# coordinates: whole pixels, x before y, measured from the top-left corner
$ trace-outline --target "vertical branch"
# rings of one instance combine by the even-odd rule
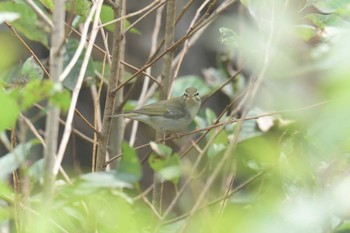
[[[165,49],[169,48],[173,45],[174,41],[175,19],[175,0],[169,0],[167,1],[166,12],[167,10],[166,17],[165,39],[164,44],[165,42]],[[161,99],[167,99],[169,94],[172,79],[171,74],[171,66],[173,58],[173,50],[169,50],[167,54],[164,55],[164,61],[162,69],[162,75],[161,73],[163,87],[161,91]]]
[[[168,95],[170,94],[170,90],[172,81],[172,74],[171,70],[173,58],[173,50],[169,50],[164,56],[164,62],[162,68],[161,78],[163,87],[162,88],[160,94],[161,99],[168,99]],[[168,0],[166,7],[166,15],[165,36],[164,43],[165,49],[170,48],[174,43],[175,18],[175,0]],[[155,172],[154,176],[153,203],[154,207],[159,208],[159,213],[161,213],[162,207],[162,202],[163,182],[159,183],[157,181],[157,175]],[[164,138],[165,135],[163,133],[157,132],[156,137],[157,141]]]
[[[123,118],[119,117],[115,118],[112,118],[111,127],[111,129],[109,135],[110,140],[108,140],[108,152],[113,156],[121,153],[121,147],[124,137],[124,123]],[[121,106],[124,101],[123,100],[123,88],[116,93],[114,107],[114,113],[112,114],[117,114],[121,112]],[[124,60],[125,45],[126,40],[122,40],[121,42],[120,40],[120,46],[119,50],[120,56],[119,62]],[[118,74],[117,77],[122,77],[123,69],[124,71],[124,67],[123,65],[119,65],[119,69],[117,70]],[[121,0],[123,1],[123,7],[121,10],[121,17],[125,14],[126,4],[125,0]],[[124,20],[121,20],[121,26],[120,28],[121,32],[120,32],[123,36],[124,28]]]
[[[46,147],[44,153],[45,158],[44,167],[45,171],[44,176],[44,193],[46,199],[50,199],[53,190],[54,178],[53,168],[55,163],[55,158],[57,151],[59,124],[59,120],[60,110],[56,107],[49,101],[48,106],[48,112],[46,120],[46,126],[45,139]],[[63,55],[61,50],[65,35],[64,25],[65,21],[65,5],[64,1],[58,0],[54,0],[53,25],[53,29],[51,37],[50,63],[50,74],[54,83],[59,83],[59,77],[62,71],[63,67]]]
[[[96,170],[101,171],[105,170],[105,166],[106,156],[109,134],[111,126],[111,122],[112,118],[110,117],[113,113],[115,103],[115,99],[118,93],[111,91],[117,87],[120,77],[120,61],[122,49],[121,50],[123,37],[122,32],[122,21],[118,21],[114,23],[113,43],[112,54],[112,61],[108,87],[103,119],[102,124],[102,128],[98,140],[98,146],[96,162]],[[115,18],[120,18],[122,14],[124,6],[123,5],[123,1],[116,1],[116,5],[118,5],[114,9]]]

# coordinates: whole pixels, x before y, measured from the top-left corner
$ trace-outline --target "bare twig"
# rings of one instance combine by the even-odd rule
[[[165,1],[157,0],[143,8],[138,11],[125,15],[106,23],[101,25],[100,27],[104,27],[121,21],[132,17],[137,15],[142,14],[150,9],[151,9],[150,12],[154,11],[156,9],[153,9],[157,4],[160,5],[164,4]],[[148,14],[147,12],[146,14]]]
[[[52,31],[53,27],[54,27],[52,22],[48,16],[32,1],[34,0],[27,0],[25,1],[29,4],[39,17],[41,17],[44,21],[50,28]]]
[[[71,71],[78,60],[83,50],[86,43],[89,27],[96,9],[95,4],[91,7],[89,14],[84,23],[82,33],[79,35],[81,36],[79,44],[73,56],[70,61],[66,66],[64,70],[60,76],[59,79],[61,82],[65,80],[65,79]]]
[[[55,164],[54,171],[56,175],[57,173],[63,158],[69,139],[72,129],[72,125],[75,109],[82,84],[92,50],[98,31],[98,21],[103,1],[104,0],[97,0],[91,8],[89,17],[93,17],[94,13],[91,13],[96,11],[91,32],[90,39],[86,51],[82,64],[78,77],[76,84],[73,90],[70,107],[69,108],[67,117],[66,124],[63,135],[58,153],[57,160]],[[90,18],[86,20],[91,20]]]
[[[205,185],[202,191],[198,197],[192,209],[189,214],[188,219],[182,226],[179,232],[185,232],[187,226],[192,217],[196,212],[200,206],[204,199],[209,189],[213,183],[215,179],[224,165],[234,153],[238,142],[240,133],[244,120],[248,114],[249,108],[254,98],[264,76],[268,66],[270,57],[270,51],[273,38],[274,29],[273,25],[273,21],[274,9],[272,9],[272,13],[271,24],[269,30],[269,35],[265,50],[262,66],[259,72],[256,80],[251,84],[249,89],[247,93],[242,100],[240,105],[244,103],[249,106],[243,111],[241,120],[240,118],[237,125],[235,130],[233,142],[229,144],[227,149],[225,150],[224,154],[207,180]]]
[[[33,51],[28,45],[17,32],[12,26],[12,25],[5,21],[5,23],[14,34],[30,53],[41,68],[47,77],[51,79],[51,75],[50,75],[45,67],[40,60]]]
[[[150,56],[155,53],[156,50],[157,40],[159,34],[161,23],[161,18],[163,10],[164,7],[160,7],[157,11],[155,22],[154,30],[153,30],[151,42]],[[148,98],[146,96],[149,84],[149,78],[151,73],[151,67],[149,67],[146,71],[146,72],[149,76],[146,76],[144,80],[142,88],[137,105],[135,106],[138,108],[142,106]],[[138,125],[138,121],[133,121],[133,123],[129,142],[130,146],[133,146],[135,142]],[[157,80],[155,82],[159,83]]]
[[[58,139],[59,121],[60,109],[53,104],[49,100],[48,107],[48,112],[46,120],[45,139],[46,148],[44,148],[44,196],[47,201],[51,200],[54,184],[55,177],[54,172],[54,167],[56,158]],[[65,17],[65,5],[63,1],[59,0],[55,0],[54,3],[55,9],[53,13],[53,22],[54,28],[52,32],[51,38],[50,63],[50,72],[52,79],[54,83],[59,83],[59,75],[61,74],[63,67],[63,53],[61,50],[61,45],[64,41],[65,35],[64,25]]]
[[[105,165],[107,149],[109,133],[110,131],[112,118],[108,117],[113,114],[114,109],[115,99],[116,92],[110,91],[115,89],[118,84],[120,77],[120,69],[121,45],[123,38],[121,30],[122,30],[122,23],[123,22],[119,21],[114,24],[113,42],[112,59],[111,70],[109,79],[109,83],[107,91],[107,95],[102,124],[102,127],[100,135],[98,139],[98,146],[96,166],[96,170],[99,171],[105,170]],[[123,1],[120,1],[119,7],[115,11],[115,17],[122,17],[122,11],[124,7],[123,5]]]

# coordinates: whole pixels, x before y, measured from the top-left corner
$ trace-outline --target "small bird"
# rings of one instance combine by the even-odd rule
[[[199,110],[201,104],[201,100],[198,92],[196,88],[192,87],[187,87],[183,95],[183,96],[176,97],[166,100],[161,101],[146,105],[139,109],[137,109],[121,114],[110,116],[113,117],[124,117],[143,122],[149,125],[157,131],[161,133],[170,132],[177,132],[182,130],[188,126],[192,121],[197,114]]]

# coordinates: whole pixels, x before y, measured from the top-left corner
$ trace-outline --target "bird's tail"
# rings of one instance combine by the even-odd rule
[[[123,113],[119,114],[111,115],[110,118],[121,117],[127,118],[131,118],[137,116],[137,114],[135,113]]]

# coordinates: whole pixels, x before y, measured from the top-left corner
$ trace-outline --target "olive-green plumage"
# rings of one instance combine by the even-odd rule
[[[133,110],[126,113],[112,116],[113,117],[124,117],[143,122],[149,125],[159,132],[175,132],[180,131],[187,127],[192,121],[197,114],[201,104],[201,101],[197,89],[193,87],[188,87],[190,88],[186,88],[185,93],[181,96],[153,103],[142,107],[142,108]]]

